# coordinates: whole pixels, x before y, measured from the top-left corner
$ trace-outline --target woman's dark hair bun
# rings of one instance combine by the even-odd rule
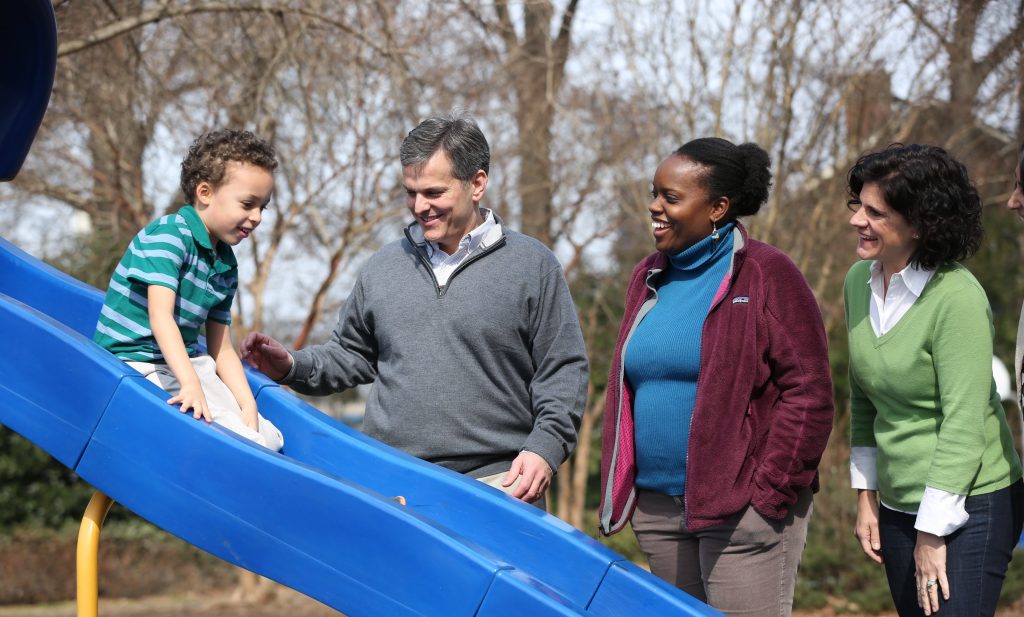
[[[771,160],[767,152],[756,144],[748,142],[737,146],[743,157],[747,175],[743,184],[742,197],[735,212],[735,216],[746,216],[755,214],[767,200],[772,183]]]
[[[771,160],[767,152],[755,143],[736,144],[721,138],[711,137],[692,140],[675,151],[676,155],[688,158],[706,167],[709,171],[704,175],[707,191],[712,197],[725,196],[729,198],[731,206],[727,217],[731,220],[737,217],[756,214],[767,200],[772,183]]]

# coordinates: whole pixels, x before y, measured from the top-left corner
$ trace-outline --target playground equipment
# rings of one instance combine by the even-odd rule
[[[7,241],[0,239],[0,422],[33,442],[99,490],[88,509],[79,539],[80,616],[97,614],[95,553],[103,520],[113,499],[171,533],[227,561],[281,582],[350,615],[522,616],[717,615],[715,611],[671,587],[556,518],[472,480],[414,458],[368,438],[298,400],[259,374],[247,375],[260,408],[287,436],[284,451],[276,454],[216,426],[198,422],[165,403],[166,394],[90,340],[102,299],[100,292],[40,262]],[[19,171],[47,106],[56,61],[56,29],[50,0],[20,0],[0,4],[0,47],[6,64],[0,67],[0,180],[11,180]]]

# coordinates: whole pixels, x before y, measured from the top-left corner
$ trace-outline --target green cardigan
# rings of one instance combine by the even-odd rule
[[[870,321],[870,260],[854,264],[847,276],[844,293],[849,340],[851,403],[851,446],[877,447],[877,472],[880,497],[891,508],[916,513],[926,485],[955,494],[979,495],[1005,488],[1021,477],[1021,466],[992,375],[992,339],[994,332],[991,311],[983,288],[966,268],[957,263],[939,268],[908,312],[884,336],[876,337]]]

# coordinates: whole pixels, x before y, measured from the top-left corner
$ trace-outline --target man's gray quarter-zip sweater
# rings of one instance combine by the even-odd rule
[[[341,312],[330,341],[295,352],[293,368],[281,382],[305,394],[330,394],[372,381],[362,428],[368,435],[415,456],[476,478],[505,471],[522,449],[541,455],[555,471],[574,449],[587,389],[587,358],[575,308],[558,259],[540,241],[502,227],[503,238],[461,263],[443,288],[437,287],[420,227],[414,223],[406,229],[404,238],[386,245],[366,262]]]

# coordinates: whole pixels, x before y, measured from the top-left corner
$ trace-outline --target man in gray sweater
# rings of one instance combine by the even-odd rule
[[[553,473],[574,449],[587,388],[587,358],[576,313],[559,261],[541,242],[506,228],[494,213],[480,206],[488,183],[489,147],[476,122],[464,115],[428,118],[409,133],[400,150],[407,204],[414,218],[401,239],[387,245],[372,256],[360,272],[329,342],[290,353],[277,341],[256,331],[241,343],[243,357],[268,376],[305,394],[330,394],[372,381],[364,418],[364,433],[413,455],[491,484],[518,498],[541,506]]]

